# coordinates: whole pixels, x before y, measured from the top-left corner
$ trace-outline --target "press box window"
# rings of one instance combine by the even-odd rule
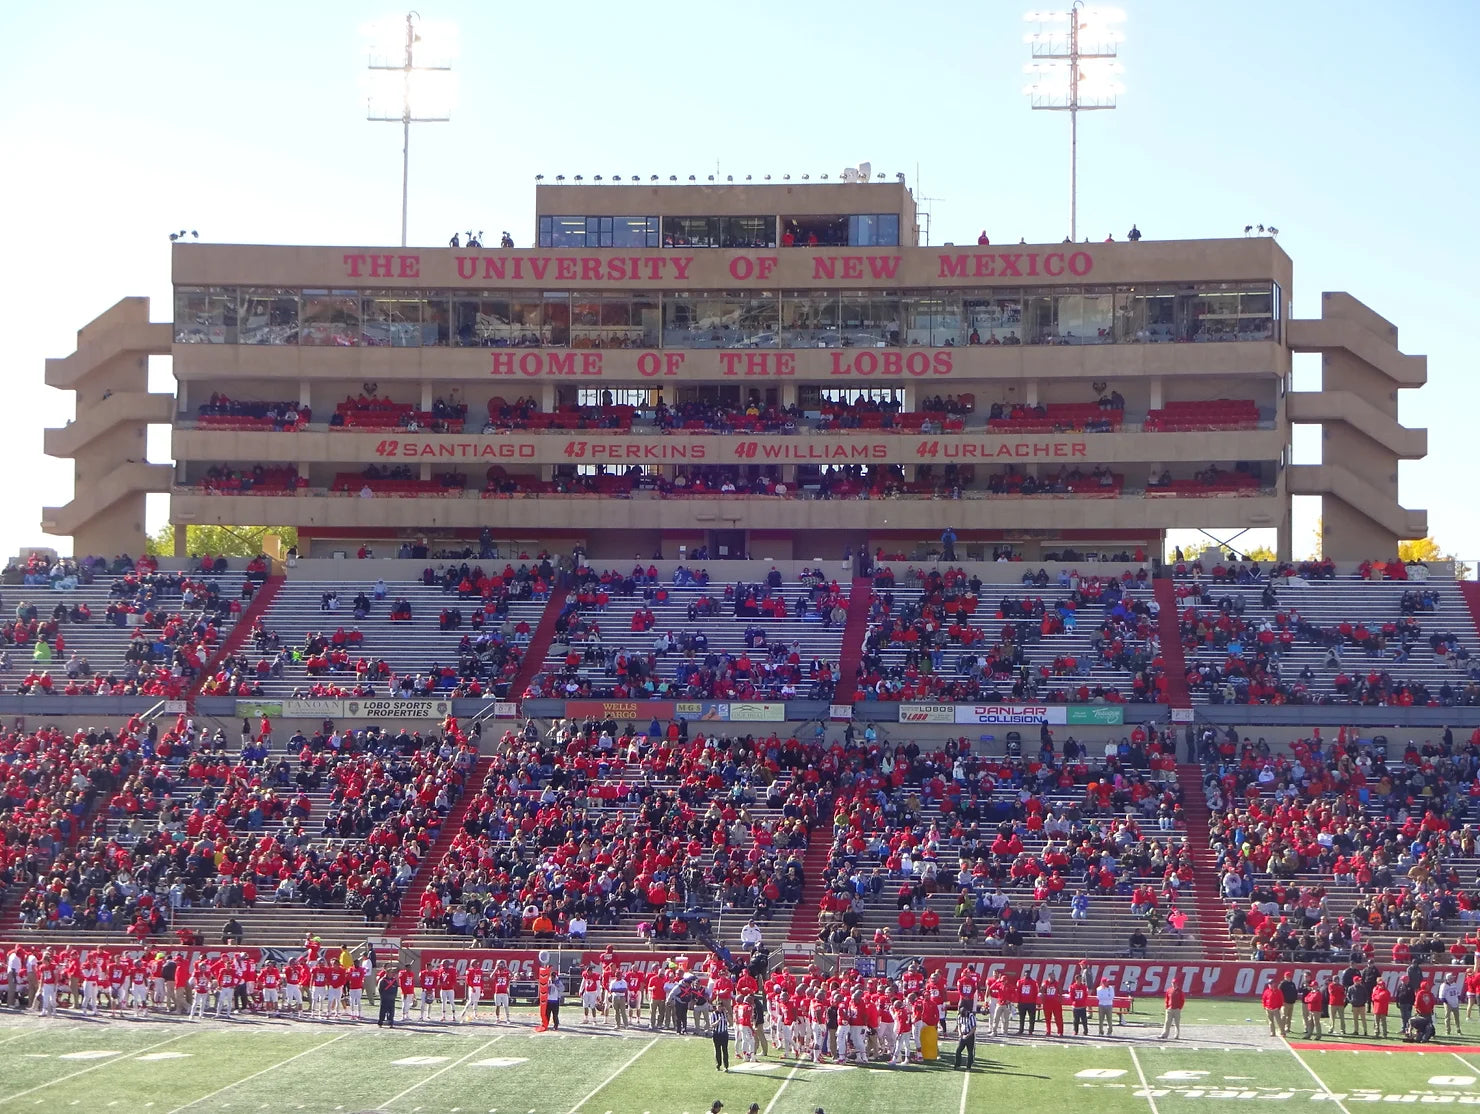
[[[899,216],[895,214],[879,214],[877,215],[857,215],[849,217],[849,245],[862,247],[871,246],[899,246]]]

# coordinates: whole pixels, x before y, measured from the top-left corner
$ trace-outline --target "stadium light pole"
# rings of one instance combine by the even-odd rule
[[[1123,87],[1116,77],[1124,71],[1116,54],[1124,36],[1111,25],[1125,21],[1124,13],[1114,8],[1084,6],[1083,0],[1076,0],[1068,11],[1035,11],[1024,14],[1025,21],[1040,24],[1040,30],[1024,35],[1034,60],[1023,68],[1033,78],[1023,90],[1034,110],[1069,112],[1071,145],[1070,240],[1077,240],[1077,117],[1080,111],[1113,110]]]
[[[448,122],[451,112],[443,111],[438,114],[416,114],[412,105],[426,82],[416,80],[422,75],[449,73],[452,67],[448,64],[418,65],[415,60],[416,45],[422,42],[422,36],[417,29],[420,19],[419,13],[411,10],[405,17],[404,58],[399,65],[372,55],[367,68],[373,73],[400,73],[400,112],[377,112],[373,94],[367,103],[367,119],[372,122],[399,122],[403,129],[403,165],[401,207],[401,247],[407,247],[408,190],[409,184],[409,139],[412,123]]]

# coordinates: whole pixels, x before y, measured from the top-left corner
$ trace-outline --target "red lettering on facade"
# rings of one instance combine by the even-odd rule
[[[864,276],[864,260],[859,257],[848,257],[843,260],[842,274],[845,279],[858,279]]]
[[[898,255],[893,256],[868,256],[867,260],[871,275],[876,279],[896,277],[902,260]]]
[[[1088,275],[1093,267],[1093,260],[1090,254],[1081,250],[1070,255],[1068,261],[1068,268],[1071,274],[1078,276]]]
[[[398,265],[398,278],[420,278],[420,255],[398,255],[397,259]]]
[[[689,267],[693,261],[693,256],[685,257],[674,257],[669,261],[673,264],[675,280],[686,281],[688,278]]]
[[[369,256],[370,269],[369,273],[371,277],[391,277],[392,271],[391,256],[387,254],[378,254]]]
[[[342,258],[346,268],[346,275],[349,277],[361,277],[362,273],[362,267],[367,257],[363,254],[345,254]]]
[[[1063,275],[1065,271],[1065,258],[1063,254],[1058,252],[1045,255],[1043,263],[1043,273],[1049,277],[1057,277]]]
[[[813,260],[814,268],[813,279],[836,279],[836,258],[820,256]]]

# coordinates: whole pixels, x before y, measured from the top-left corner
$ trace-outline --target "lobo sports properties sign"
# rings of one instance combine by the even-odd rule
[[[900,704],[897,717],[900,723],[923,724],[990,725],[1100,725],[1117,726],[1124,724],[1124,709],[1119,705],[1000,704],[957,705],[940,704]]]

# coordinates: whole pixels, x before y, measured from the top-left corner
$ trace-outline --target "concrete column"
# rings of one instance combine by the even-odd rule
[[[1163,398],[1164,380],[1160,376],[1149,379],[1149,409],[1161,409],[1164,405]]]
[[[173,556],[177,558],[183,558],[188,556],[187,543],[187,526],[183,523],[175,523],[173,538]]]

